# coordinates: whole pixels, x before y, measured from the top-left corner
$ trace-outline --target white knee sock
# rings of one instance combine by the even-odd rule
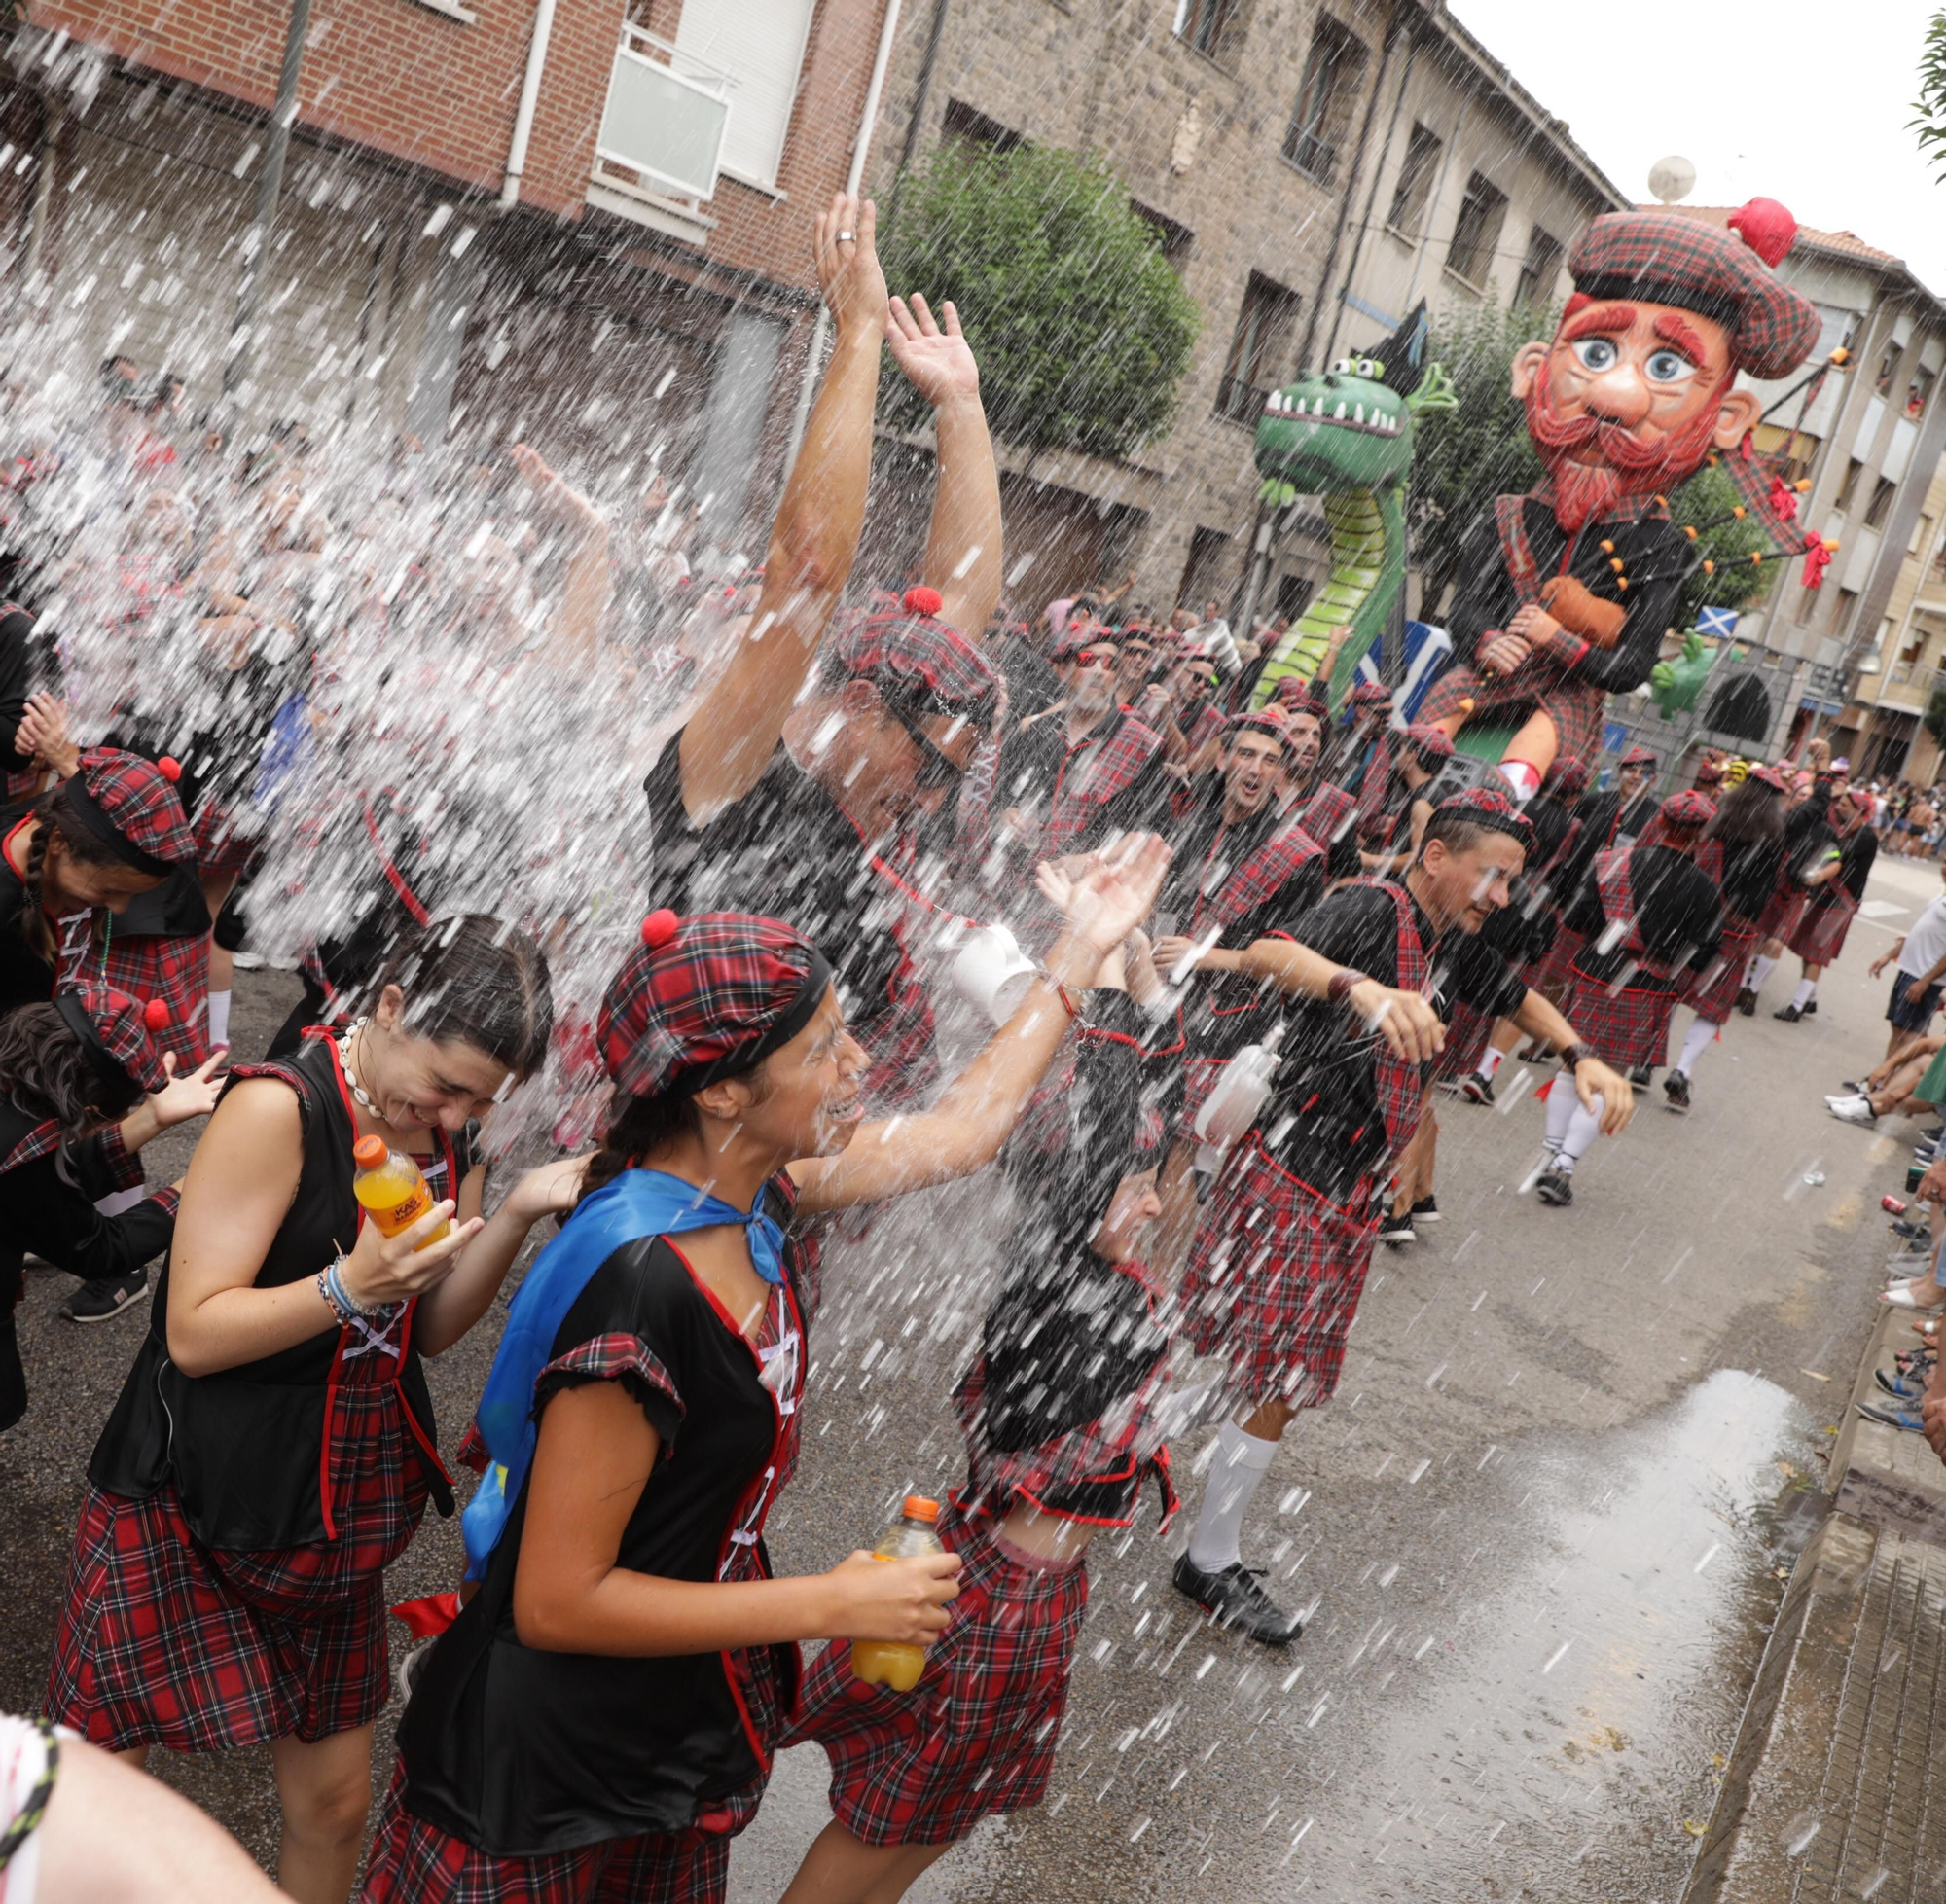
[[[1496,1075],[1505,1054],[1489,1044],[1483,1053],[1476,1067],[1476,1074],[1491,1082]]]
[[[1537,792],[1543,776],[1538,769],[1529,762],[1511,759],[1504,759],[1496,765],[1498,772],[1507,782],[1515,806],[1523,806]]]
[[[1758,954],[1753,958],[1748,981],[1748,987],[1753,992],[1761,990],[1768,978],[1778,963],[1777,959]]]
[[[1688,1029],[1675,1069],[1686,1077],[1692,1074],[1694,1064],[1716,1034],[1718,1027],[1697,1017]]]
[[[1275,1455],[1278,1444],[1250,1435],[1234,1422],[1225,1422],[1218,1432],[1217,1447],[1199,1517],[1187,1549],[1191,1563],[1207,1572],[1217,1572],[1241,1560],[1241,1531],[1243,1515]]]
[[[1806,978],[1801,980],[1793,998],[1793,1004],[1799,1011],[1815,997],[1818,981]]]
[[[1573,1098],[1573,1108],[1568,1131],[1557,1155],[1556,1166],[1563,1173],[1571,1174],[1577,1161],[1586,1153],[1599,1133],[1601,1117],[1604,1108],[1603,1096],[1597,1093],[1592,1109],[1584,1107],[1577,1097]]]
[[[133,1207],[147,1197],[148,1193],[144,1185],[117,1192],[97,1200],[95,1206],[101,1215],[111,1217]]]
[[[220,991],[212,990],[207,995],[207,1034],[210,1047],[227,1046],[229,1042],[229,1025],[233,995],[229,988]]]
[[[1545,1146],[1551,1151],[1559,1151],[1567,1136],[1574,1113],[1578,1108],[1578,1098],[1571,1076],[1564,1072],[1557,1075],[1548,1091],[1546,1101]]]

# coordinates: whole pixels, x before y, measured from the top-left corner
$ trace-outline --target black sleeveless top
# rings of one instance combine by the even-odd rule
[[[478,1592],[426,1658],[399,1730],[405,1809],[476,1849],[497,1856],[536,1856],[643,1833],[675,1833],[705,1819],[724,1800],[768,1774],[771,1750],[760,1708],[770,1686],[780,1686],[783,1707],[795,1705],[797,1648],[770,1647],[765,1694],[753,1694],[751,1662],[742,1650],[645,1659],[529,1650],[515,1633],[513,1598],[528,1495],[523,1485]],[[649,1236],[621,1246],[603,1262],[563,1319],[537,1385],[536,1412],[563,1387],[592,1380],[623,1381],[660,1436],[659,1459],[624,1529],[616,1564],[654,1577],[706,1582],[771,1577],[761,1532],[768,1508],[794,1469],[804,1366],[797,1244],[786,1249],[787,1275],[763,1344],[750,1342],[669,1239]],[[772,1213],[788,1219],[789,1190],[776,1188]]]
[[[326,1428],[342,1353],[355,1345],[351,1331],[335,1326],[258,1360],[198,1378],[184,1375],[170,1360],[165,1334],[170,1267],[165,1261],[150,1309],[149,1331],[90,1463],[90,1480],[108,1493],[142,1499],[173,1481],[191,1528],[206,1547],[267,1551],[335,1539],[331,1481],[324,1460]],[[353,1245],[363,1214],[352,1194],[355,1120],[334,1042],[323,1032],[309,1032],[301,1053],[286,1061],[234,1068],[231,1078],[274,1077],[299,1096],[304,1161],[296,1193],[254,1281],[259,1288],[303,1282]],[[434,1416],[408,1307],[396,1378],[403,1414],[434,1502],[443,1516],[453,1512],[452,1485],[437,1455]],[[439,1130],[437,1155],[423,1166],[435,1199],[453,1196],[474,1160],[469,1130],[458,1148]]]

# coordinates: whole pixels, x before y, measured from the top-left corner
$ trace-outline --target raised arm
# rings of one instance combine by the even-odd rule
[[[943,304],[944,331],[935,321],[922,296],[890,299],[887,340],[900,370],[933,407],[936,438],[936,486],[924,568],[925,581],[942,594],[941,618],[972,640],[980,640],[999,600],[1002,588],[1002,529],[997,466],[980,394],[977,364],[960,332],[958,315],[952,302]]]
[[[1236,953],[1226,968],[1253,978],[1268,979],[1289,996],[1329,1003],[1333,982],[1350,973],[1354,983],[1339,988],[1344,1008],[1360,1019],[1368,1030],[1383,1036],[1394,1054],[1412,1062],[1423,1062],[1437,1056],[1444,1046],[1444,1025],[1423,996],[1417,992],[1393,988],[1337,964],[1295,940],[1264,938]]]
[[[600,628],[612,593],[612,569],[608,558],[610,534],[608,521],[591,502],[549,466],[529,445],[515,444],[510,457],[538,498],[562,526],[569,542],[561,593],[551,619],[549,649],[555,658],[570,661],[591,659],[596,651]]]
[[[683,730],[680,751],[685,810],[701,822],[748,792],[764,772],[815,657],[816,648],[851,572],[862,528],[870,471],[873,412],[887,317],[885,285],[874,244],[876,213],[872,203],[839,194],[816,223],[816,267],[837,340],[775,519],[767,557],[764,586],[753,622]]]

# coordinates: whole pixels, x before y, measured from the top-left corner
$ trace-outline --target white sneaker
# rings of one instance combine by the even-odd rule
[[[1868,1127],[1876,1124],[1877,1118],[1866,1098],[1860,1096],[1830,1103],[1828,1107],[1835,1118],[1856,1125]]]

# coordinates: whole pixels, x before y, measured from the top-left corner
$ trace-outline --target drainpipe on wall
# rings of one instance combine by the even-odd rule
[[[55,175],[57,146],[67,120],[64,106],[44,100],[42,128],[36,158],[38,168],[30,206],[28,230],[19,277],[21,290],[26,290],[42,269]]]
[[[901,10],[902,0],[886,0],[877,51],[860,115],[846,188],[847,195],[857,195],[861,184]],[[787,481],[802,443],[820,372],[830,329],[829,307],[820,304],[793,413],[783,466],[783,480]],[[944,15],[946,0],[940,0],[934,22],[935,39]]]
[[[498,201],[500,211],[509,211],[518,203],[533,127],[539,89],[547,57],[556,9],[556,0],[537,0],[523,82]]]
[[[297,115],[300,75],[312,0],[294,0],[259,184],[222,388],[227,397],[246,379],[253,353],[253,327],[278,207],[292,126]]]

